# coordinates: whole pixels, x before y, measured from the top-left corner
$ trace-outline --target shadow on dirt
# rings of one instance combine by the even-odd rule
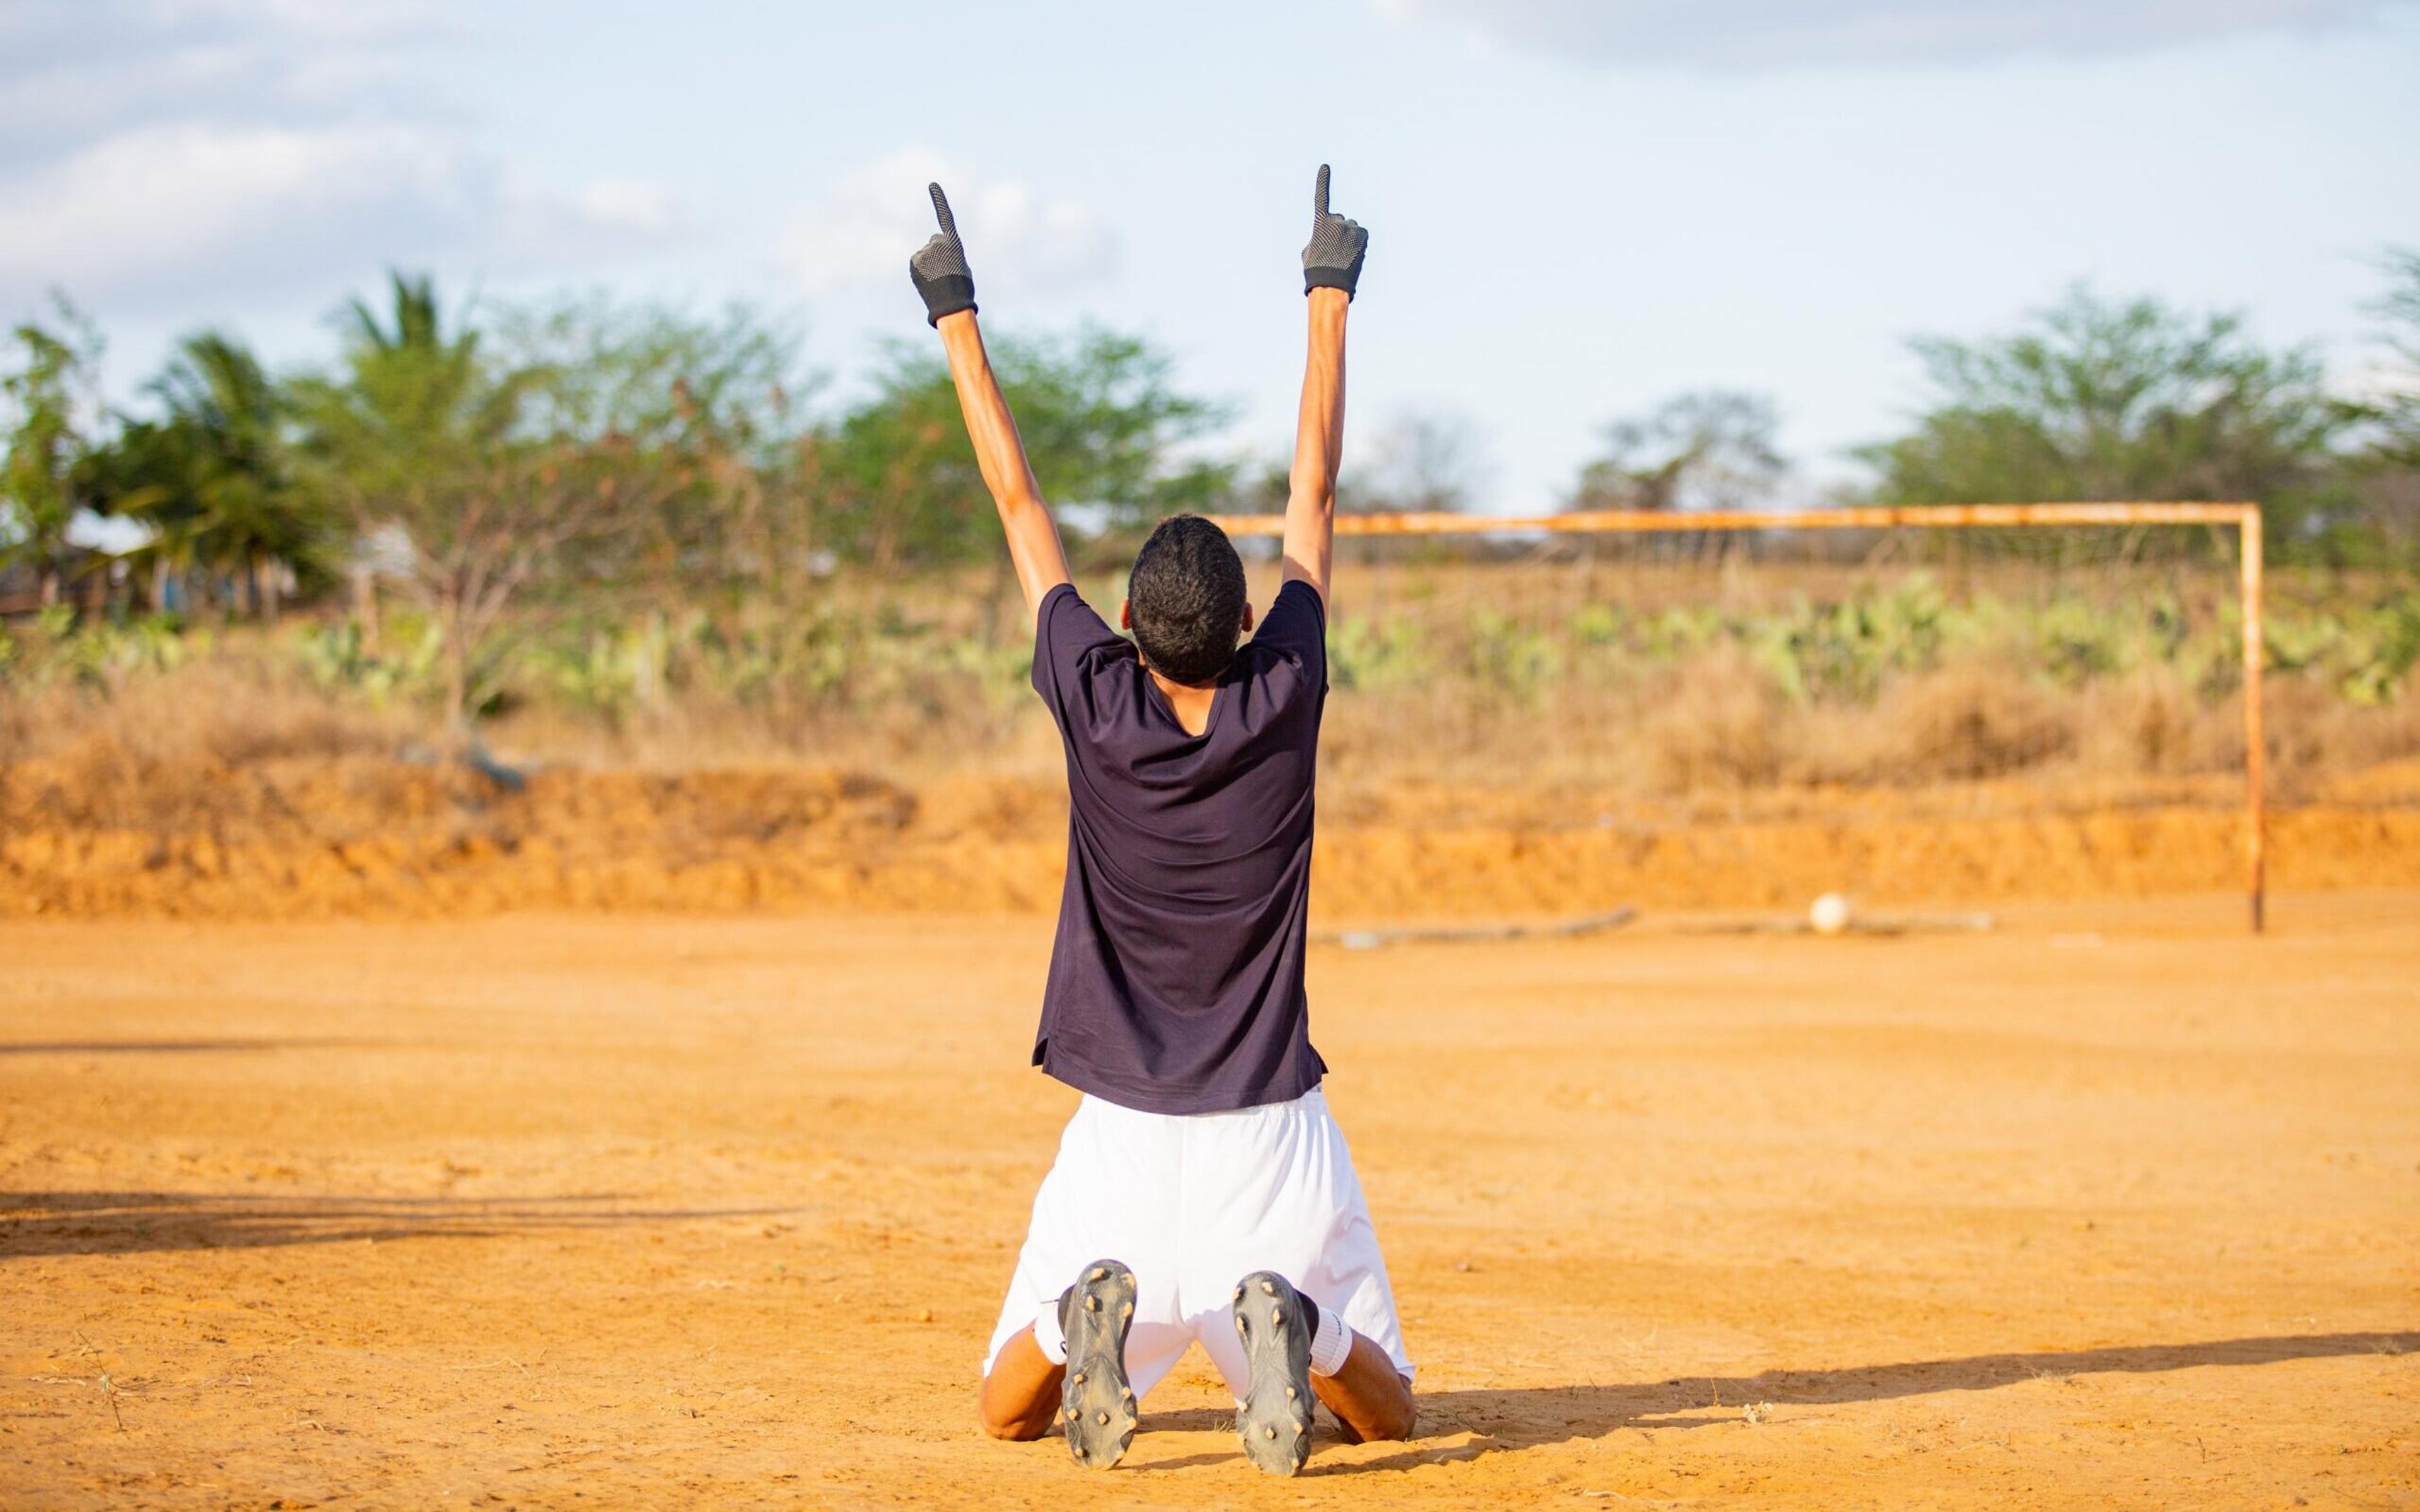
[[[2149,1373],[2363,1355],[2398,1355],[2420,1350],[2420,1332],[2288,1335],[2027,1353],[2004,1353],[1826,1370],[1776,1370],[1747,1377],[1684,1377],[1657,1383],[1457,1390],[1419,1394],[1419,1437],[1385,1458],[1321,1466],[1315,1458],[1306,1473],[1351,1474],[1467,1459],[1559,1443],[1600,1438],[1626,1427],[1659,1428],[1739,1425],[1749,1403],[1779,1408],[1865,1402],[1953,1392],[1987,1390],[2028,1381],[2102,1373]],[[1142,1430],[1216,1431],[1232,1427],[1233,1413],[1200,1409],[1146,1415]],[[1232,1457],[1214,1454],[1155,1465],[1164,1470]],[[1420,1441],[1466,1434],[1482,1442],[1422,1446]]]
[[[133,1041],[67,1041],[0,1042],[0,1057],[22,1056],[164,1055],[268,1052],[289,1049],[311,1049],[357,1046],[374,1042],[349,1039],[193,1039]]]
[[[660,1208],[638,1206],[617,1193],[536,1197],[310,1196],[113,1192],[0,1192],[0,1261],[37,1256],[118,1255],[160,1251],[493,1236],[509,1233],[627,1227],[713,1220],[798,1217],[799,1208]]]

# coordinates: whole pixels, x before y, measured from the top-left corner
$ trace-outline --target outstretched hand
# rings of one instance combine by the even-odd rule
[[[943,316],[976,309],[973,282],[947,198],[938,182],[928,186],[939,229],[909,260],[910,276],[928,311],[928,323],[937,326]]]
[[[1356,222],[1331,212],[1329,203],[1331,169],[1323,163],[1317,173],[1314,198],[1314,218],[1311,238],[1302,254],[1306,292],[1320,286],[1342,289],[1350,299],[1355,293],[1367,248],[1368,231]]]

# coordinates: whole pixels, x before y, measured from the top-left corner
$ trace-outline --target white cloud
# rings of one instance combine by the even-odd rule
[[[456,166],[438,145],[409,130],[379,127],[311,131],[270,127],[228,128],[196,124],[141,127],[110,136],[41,171],[0,184],[0,224],[10,231],[0,242],[0,282],[57,282],[108,289],[178,265],[212,264],[233,253],[272,253],[275,243],[308,236],[304,219],[346,218],[398,198],[428,206],[447,196]]]
[[[183,119],[234,117],[287,124],[335,115],[409,115],[428,108],[426,94],[412,87],[412,69],[430,48],[460,34],[444,10],[422,0],[358,0],[341,5],[297,0],[14,0],[0,8],[0,163],[43,161],[132,127]]]
[[[350,279],[386,265],[470,264],[482,270],[546,268],[675,236],[685,218],[669,188],[639,179],[602,179],[570,191],[535,182],[473,144],[470,125],[429,83],[428,54],[464,34],[448,7],[421,0],[17,0],[0,8],[0,310],[18,306],[51,284],[126,308],[174,307],[196,291],[276,293],[298,278]]]
[[[1037,292],[1071,287],[1104,275],[1114,264],[1115,242],[1107,228],[1078,203],[1044,197],[1020,180],[991,181],[922,148],[908,148],[843,177],[824,201],[791,213],[780,244],[781,264],[801,290],[811,295],[874,281],[906,281],[908,257],[938,229],[925,186],[939,181],[948,196],[980,288],[992,282]]]
[[[649,239],[662,238],[678,228],[683,218],[676,197],[669,186],[651,180],[614,177],[591,182],[572,200],[582,217],[598,228],[624,231]]]
[[[604,180],[566,195],[513,176],[445,133],[401,122],[292,127],[180,122],[120,131],[35,172],[0,177],[0,296],[60,285],[76,293],[172,301],[191,287],[271,290],[297,276],[449,258],[512,267],[547,266],[665,238],[680,219],[669,189],[641,180]]]
[[[1720,69],[1972,65],[2016,56],[2085,56],[2117,54],[2256,31],[2323,32],[2366,24],[2385,9],[2392,0],[1694,0],[1681,5],[1663,0],[1372,0],[1378,12],[1398,20],[1444,23],[1482,41],[1532,47],[1619,66],[1686,66]]]

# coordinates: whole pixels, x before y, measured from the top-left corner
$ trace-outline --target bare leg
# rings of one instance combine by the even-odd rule
[[[1064,1364],[1054,1364],[1044,1355],[1030,1326],[1020,1331],[1004,1346],[982,1383],[978,1402],[979,1418],[985,1433],[997,1439],[1032,1440],[1044,1436],[1054,1424],[1060,1410]]]
[[[1380,1346],[1356,1331],[1345,1365],[1333,1376],[1311,1376],[1312,1391],[1338,1418],[1354,1442],[1409,1439],[1417,1422],[1417,1412],[1409,1382],[1398,1373],[1391,1359]]]

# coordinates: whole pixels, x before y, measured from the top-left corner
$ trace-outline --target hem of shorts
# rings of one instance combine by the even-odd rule
[[[1324,1085],[1326,1067],[1288,1090],[1285,1084],[1264,1088],[1243,1101],[1193,1088],[1156,1084],[1140,1087],[1127,1086],[1087,1066],[1065,1064],[1047,1055],[1037,1064],[1046,1074],[1076,1089],[1133,1111],[1167,1115],[1189,1115],[1228,1112],[1293,1102]]]

